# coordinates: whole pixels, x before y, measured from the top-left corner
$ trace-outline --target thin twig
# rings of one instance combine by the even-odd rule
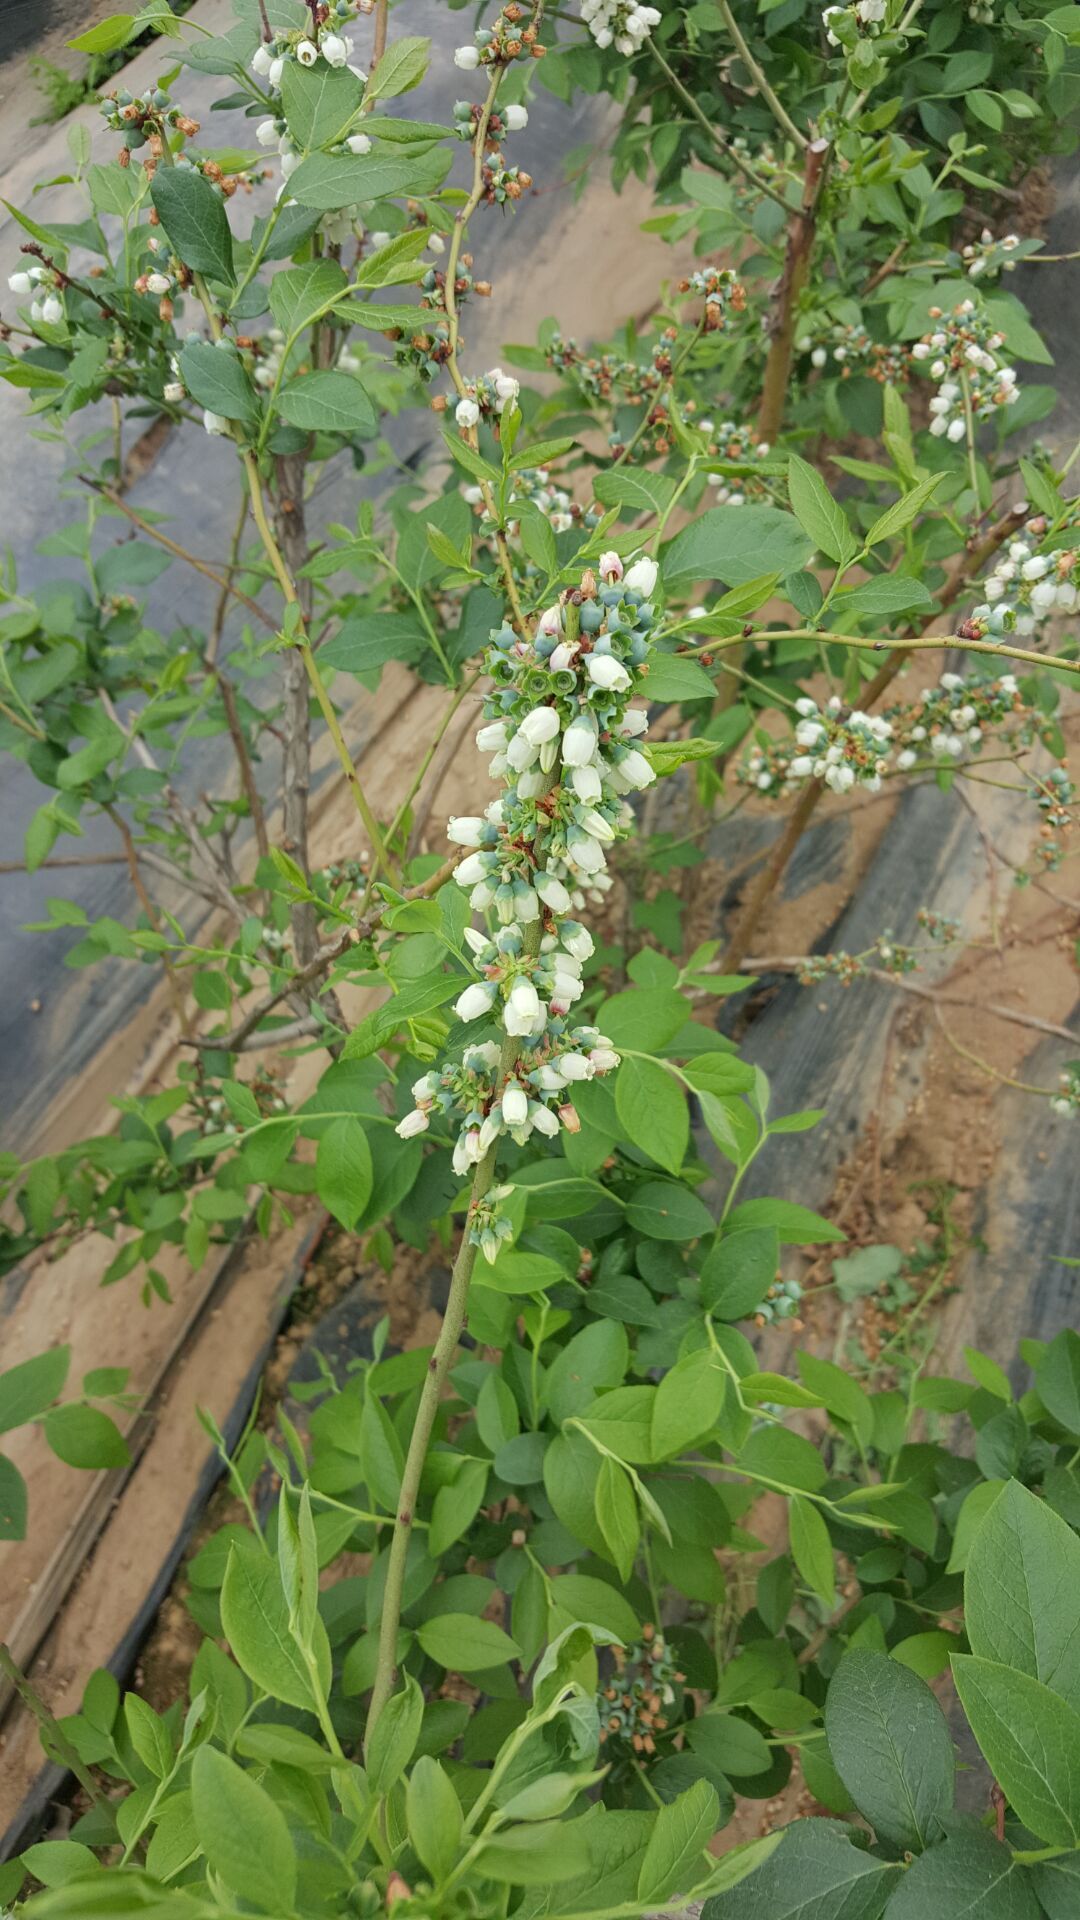
[[[104,497],[147,536],[220,587],[223,593],[232,596],[267,628],[276,630],[277,623],[258,603],[233,585],[229,579],[165,534],[132,508],[111,489],[89,476],[79,475],[81,483]]]
[[[67,1768],[78,1781],[94,1805],[108,1807],[108,1797],[81,1759],[58,1722],[22,1671],[6,1644],[0,1644],[0,1671],[38,1724],[46,1753],[59,1764]]]

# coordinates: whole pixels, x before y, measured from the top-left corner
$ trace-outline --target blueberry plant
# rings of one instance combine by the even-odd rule
[[[1062,862],[1075,808],[1057,705],[1077,672],[1080,521],[1066,482],[1077,455],[1031,435],[1055,401],[1015,365],[1049,358],[1004,275],[1048,255],[1002,225],[1025,137],[1062,147],[1078,68],[1076,15],[861,0],[850,8],[589,5],[580,17],[511,0],[457,49],[463,96],[443,125],[397,107],[427,76],[429,42],[391,34],[384,2],[245,0],[222,38],[155,8],[163,55],[156,85],[102,97],[103,146],[70,136],[86,217],[52,226],[27,213],[0,369],[57,439],[84,409],[110,430],[71,441],[71,519],[43,543],[83,575],[4,595],[0,740],[44,791],[25,848],[32,871],[102,814],[113,824],[135,897],[128,923],[52,898],[46,930],[75,929],[67,963],[161,966],[183,1062],[165,1091],[119,1100],[116,1129],[43,1158],[4,1161],[6,1266],[98,1228],[118,1247],[104,1277],[167,1300],[163,1246],[200,1265],[243,1229],[271,1235],[310,1193],[390,1271],[402,1246],[449,1255],[447,1307],[434,1345],[326,1370],[299,1426],[286,1415],[223,1462],[244,1509],[192,1562],[192,1611],[205,1634],[188,1695],[161,1714],[98,1673],[77,1716],[42,1724],[46,1749],[77,1769],[88,1803],[69,1840],[36,1844],[0,1872],[0,1898],[31,1915],[522,1917],[631,1917],[706,1899],[711,1920],[952,1917],[961,1892],[982,1920],[1065,1915],[1080,1883],[1080,1692],[1070,1619],[1080,1547],[1080,1340],[1024,1345],[1028,1392],[973,1350],[968,1382],[911,1370],[880,1392],[807,1352],[791,1375],[763,1368],[745,1331],[798,1313],[789,1248],[842,1241],[831,1222],[792,1199],[744,1196],[748,1169],[821,1112],[776,1113],[768,1081],[714,1024],[790,856],[823,794],[855,806],[891,781],[955,785],[1004,757],[1031,806],[1033,870]],[[538,87],[626,102],[613,160],[654,182],[655,228],[695,264],[671,276],[647,325],[579,344],[551,317],[487,369],[469,357],[463,321],[498,267],[489,208],[530,218],[526,102]],[[788,814],[727,942],[618,951],[610,911],[621,859],[648,857],[638,796],[677,773],[705,807],[769,802]],[[127,497],[129,435],[148,417],[231,445],[236,523],[227,560],[203,558]],[[0,1427],[37,1421],[63,1459],[90,1469],[122,1462],[126,1377],[101,1369],[61,1404],[68,1356],[58,1349],[0,1375]],[[388,808],[384,775],[350,753],[348,707],[394,661],[445,694],[444,712]],[[475,736],[475,810],[449,819],[442,852],[417,852],[421,788],[460,715]],[[736,1793],[774,1799],[795,1764],[828,1815],[715,1856]],[[318,869],[309,854],[312,746],[327,741],[357,814],[351,856]],[[920,935],[883,935],[867,955],[808,956],[802,973],[906,972],[953,931],[928,909]],[[212,622],[151,627],[144,595],[165,568],[201,574],[217,591]],[[389,418],[412,406],[434,416],[442,482],[397,481]],[[948,1674],[993,1781],[958,1811],[953,1736],[930,1682]],[[190,74],[219,75],[242,145],[214,149],[184,103]],[[307,509],[327,468],[356,512],[316,538]],[[196,742],[227,742],[233,773],[192,799]],[[0,1532],[18,1537],[27,1505],[15,1463],[0,1460]],[[327,1060],[313,1094],[289,1090],[297,1052]],[[948,644],[957,664],[927,685],[914,656]],[[1080,1068],[1063,1061],[1055,1108],[1080,1108]],[[784,1547],[765,1539],[764,1495],[785,1514]],[[343,1010],[357,986],[378,1001],[359,1021]]]

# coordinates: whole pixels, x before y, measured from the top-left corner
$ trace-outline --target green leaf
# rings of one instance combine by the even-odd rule
[[[135,1694],[129,1693],[124,1700],[124,1716],[131,1743],[142,1762],[157,1780],[164,1780],[171,1772],[174,1758],[173,1743],[166,1726],[150,1705]]]
[[[645,684],[650,700],[667,703],[673,703],[714,698],[716,691],[714,681],[699,662],[689,657],[654,650],[648,664]]]
[[[431,42],[429,38],[409,36],[388,44],[380,56],[376,67],[368,82],[366,96],[368,102],[381,98],[396,97],[416,87],[422,80],[429,64]]]
[[[92,55],[112,53],[124,47],[136,30],[136,17],[133,13],[121,12],[109,16],[67,43],[72,49]]]
[[[854,537],[843,509],[833,499],[820,475],[798,455],[790,454],[788,461],[788,486],[791,505],[800,525],[818,548],[830,559],[842,565],[851,560],[859,550],[859,544]]]
[[[1080,1846],[1080,1714],[1043,1683],[1015,1670],[974,1656],[953,1655],[953,1678],[976,1740],[997,1781],[1019,1819],[1046,1844],[1075,1848]]]
[[[689,1140],[689,1121],[686,1099],[678,1082],[666,1068],[651,1058],[634,1055],[623,1058],[615,1080],[615,1105],[618,1118],[630,1141],[671,1173],[678,1175]]]
[[[970,1832],[951,1836],[916,1859],[902,1878],[888,1905],[888,1920],[940,1920],[996,1920],[1041,1920],[1041,1910],[1027,1870],[1015,1860],[1011,1849],[987,1833]]]
[[[598,1390],[619,1385],[626,1374],[629,1356],[629,1343],[623,1326],[611,1320],[594,1320],[576,1333],[556,1355],[547,1372],[543,1392],[553,1421],[558,1426],[590,1404]]]
[[[329,370],[303,374],[289,382],[280,393],[277,404],[281,417],[292,425],[305,430],[334,432],[350,435],[357,432],[373,432],[378,422],[373,402],[357,378],[344,372]]]
[[[681,1359],[664,1374],[656,1390],[651,1419],[651,1449],[653,1459],[660,1461],[673,1457],[696,1441],[701,1442],[711,1438],[723,1405],[726,1375],[712,1351],[704,1349]]]
[[[434,1500],[427,1544],[429,1554],[438,1558],[453,1544],[465,1535],[482,1505],[487,1486],[489,1471],[487,1461],[471,1459],[463,1465],[454,1481],[439,1488]]]
[[[670,477],[642,468],[638,470],[627,468],[611,470],[597,474],[593,487],[595,497],[602,505],[624,507],[636,512],[646,511],[659,516],[670,503],[674,495],[676,483]]]
[[[315,1165],[316,1189],[322,1202],[347,1231],[352,1230],[367,1204],[373,1189],[373,1167],[371,1151],[366,1132],[358,1119],[347,1116],[331,1122],[319,1140]]]
[[[865,546],[870,547],[879,544],[903,530],[929,502],[944,478],[944,474],[934,474],[916,483],[914,487],[880,515],[872,524],[865,537]]]
[[[776,1280],[779,1263],[779,1234],[774,1226],[743,1228],[724,1233],[710,1251],[701,1267],[701,1299],[706,1310],[726,1320],[737,1320],[753,1313]]]
[[[297,1858],[283,1812],[269,1794],[231,1758],[206,1744],[197,1750],[192,1764],[191,1783],[195,1830],[211,1870],[246,1903],[265,1913],[277,1915],[292,1908],[296,1892]]]
[[[448,145],[423,154],[376,151],[367,156],[315,154],[304,160],[289,178],[289,192],[299,204],[323,212],[402,194],[421,196],[432,192],[440,185],[453,159]]]
[[[260,418],[259,401],[241,361],[231,349],[217,347],[207,342],[193,341],[184,347],[179,356],[181,378],[188,391],[200,406],[251,428]]]
[[[719,1800],[715,1789],[707,1780],[699,1780],[658,1812],[638,1878],[637,1899],[647,1907],[654,1906],[674,1893],[687,1891],[703,1878],[705,1863],[702,1857],[719,1823]]]
[[[281,79],[282,106],[289,132],[296,147],[304,153],[329,146],[341,140],[357,115],[364,95],[364,83],[346,66],[334,68],[322,59],[313,68],[305,68],[294,60],[286,60]]]
[[[476,1282],[508,1294],[526,1294],[539,1293],[565,1280],[565,1271],[559,1263],[545,1255],[521,1249],[501,1252],[493,1263],[483,1265],[475,1276]]]
[[[377,1799],[386,1795],[400,1778],[414,1753],[422,1724],[424,1703],[422,1691],[412,1675],[406,1675],[403,1687],[388,1700],[370,1736],[368,1758],[369,1786]]]
[[[701,1920],[879,1920],[900,1877],[898,1868],[876,1859],[853,1841],[851,1828],[834,1821],[807,1817],[783,1828],[778,1848],[731,1892],[705,1902]]]
[[[1080,1710],[1080,1619],[1077,1614],[1077,1597],[1080,1593],[1080,1542],[1071,1527],[1015,1479],[1006,1485],[974,1536],[965,1576],[965,1624],[971,1649],[976,1656],[1015,1669],[1039,1680]]]
[[[207,179],[196,168],[158,167],[151,184],[151,197],[167,236],[179,258],[194,271],[228,283],[235,281],[231,233],[223,199]]]
[[[422,1755],[417,1761],[408,1782],[406,1794],[406,1809],[410,1840],[419,1858],[437,1885],[448,1875],[457,1858],[462,1834],[463,1818],[461,1804],[450,1780],[437,1760],[428,1755]]]
[[[480,1875],[513,1885],[545,1887],[576,1878],[587,1870],[590,1860],[589,1831],[584,1822],[547,1821],[519,1825],[501,1830],[484,1847],[476,1862],[476,1870]]]
[[[417,1628],[417,1637],[426,1654],[447,1670],[465,1673],[479,1671],[519,1657],[521,1649],[496,1623],[461,1613],[446,1613],[423,1623]]]
[[[776,1227],[781,1244],[799,1245],[843,1241],[847,1236],[822,1216],[798,1204],[771,1198],[761,1198],[742,1202],[727,1216],[726,1231],[751,1227]]]
[[[53,1452],[68,1465],[87,1470],[119,1468],[129,1464],[131,1457],[128,1444],[113,1420],[100,1409],[70,1403],[52,1409],[45,1416],[45,1436]]]
[[[347,287],[348,281],[340,266],[332,260],[318,259],[274,274],[269,287],[269,303],[275,322],[287,337],[304,327],[315,313],[320,312]],[[289,62],[285,71],[292,71],[296,63]]]
[[[1039,1863],[1029,1870],[1039,1900],[1048,1920],[1075,1920],[1080,1904],[1080,1854],[1074,1853]],[[1025,1914],[1021,1920],[1028,1920]]]
[[[26,1484],[18,1468],[6,1455],[0,1454],[0,1541],[24,1539],[26,1531],[28,1501]]]
[[[795,1357],[804,1384],[817,1396],[828,1411],[850,1425],[864,1446],[870,1445],[873,1429],[873,1406],[866,1392],[852,1376],[836,1365],[801,1350]]]
[[[641,1622],[627,1598],[606,1582],[593,1576],[580,1574],[556,1575],[551,1581],[552,1601],[567,1623],[584,1623],[604,1630],[624,1646],[632,1645],[640,1639]]]
[[[797,1568],[809,1585],[831,1609],[836,1603],[835,1567],[832,1544],[826,1524],[817,1505],[800,1495],[791,1495],[789,1501],[789,1528],[791,1552]]]
[[[1080,1436],[1080,1336],[1070,1327],[1061,1330],[1049,1344],[1035,1371],[1035,1386],[1037,1394],[1049,1413],[1071,1434]]]
[[[685,1186],[663,1181],[649,1181],[635,1188],[626,1210],[627,1223],[636,1230],[655,1240],[683,1242],[697,1238],[711,1230],[714,1224],[712,1216],[701,1200]]]
[[[623,1580],[630,1581],[640,1539],[640,1523],[636,1498],[628,1474],[614,1459],[605,1455],[601,1460],[595,1495],[596,1518],[611,1557]]]
[[[772,571],[783,577],[807,566],[814,548],[794,516],[774,507],[720,507],[710,509],[677,534],[664,550],[661,574],[669,592],[675,585],[719,578],[731,589]]]
[[[738,1456],[740,1468],[775,1484],[781,1489],[810,1493],[818,1492],[826,1480],[826,1470],[818,1449],[800,1435],[784,1427],[773,1425],[753,1432]]]
[[[276,1564],[264,1553],[252,1547],[242,1550],[232,1547],[221,1592],[221,1616],[224,1632],[238,1665],[263,1692],[287,1704],[310,1712],[314,1704],[309,1673],[290,1631],[288,1606]]]
[[[63,1344],[20,1363],[0,1374],[0,1432],[6,1432],[36,1418],[50,1407],[63,1388],[70,1365],[71,1348]]]
[[[858,1647],[844,1654],[830,1683],[825,1707],[825,1723],[830,1754],[842,1781],[882,1841],[905,1851],[920,1852],[941,1837],[942,1822],[953,1806],[955,1764],[953,1748],[944,1714],[930,1689],[911,1672],[881,1653]]]
[[[667,1046],[687,1023],[689,1004],[681,994],[670,988],[637,988],[618,993],[603,1002],[596,1017],[598,1025],[616,1049],[629,1048],[656,1052]]]

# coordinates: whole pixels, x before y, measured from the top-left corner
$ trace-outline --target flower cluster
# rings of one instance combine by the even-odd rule
[[[770,796],[789,790],[801,780],[812,777],[823,780],[834,792],[846,793],[858,783],[871,792],[879,792],[887,765],[893,730],[887,719],[856,710],[846,715],[841,700],[834,695],[822,709],[809,695],[795,701],[798,718],[794,734],[794,746],[759,739],[742,764],[739,775],[745,783]]]
[[[809,335],[801,337],[796,344],[799,352],[809,354],[811,365],[818,370],[826,368],[832,358],[840,378],[850,378],[853,373],[860,373],[882,384],[897,384],[908,376],[910,359],[902,347],[873,340],[864,326],[836,323],[824,338],[816,341]]]
[[[821,16],[829,45],[835,48],[842,45],[849,48],[861,37],[875,38],[883,28],[887,10],[887,0],[855,0],[855,4],[847,7],[832,5],[824,9]]]
[[[190,137],[199,131],[198,123],[190,119],[172,104],[169,94],[158,86],[141,95],[134,95],[125,87],[100,99],[99,109],[108,126],[123,135],[124,144],[129,152],[141,148],[159,134],[163,125],[170,126]]]
[[[981,749],[987,731],[1015,715],[1027,714],[1015,677],[1008,674],[986,681],[973,681],[947,671],[935,687],[926,688],[915,701],[887,710],[896,749],[898,770],[907,772],[921,758],[929,757],[945,764],[965,758]]]
[[[1016,372],[999,358],[1005,339],[971,300],[964,300],[946,317],[940,308],[931,307],[929,317],[940,323],[912,347],[913,360],[930,360],[930,374],[942,384],[928,405],[931,415],[930,433],[954,442],[964,439],[966,428],[964,400],[965,388],[974,418],[992,419],[997,411],[1014,403],[1019,397]]]
[[[474,429],[482,418],[494,424],[509,406],[516,404],[520,393],[520,384],[515,377],[504,372],[500,366],[466,383],[466,394],[459,399],[455,408],[455,419],[458,426],[464,430]]]
[[[8,277],[8,288],[19,297],[31,296],[30,317],[34,325],[61,326],[65,320],[62,278],[53,270],[41,264],[12,272]]]
[[[453,62],[462,71],[474,71],[481,67],[506,66],[518,58],[542,58],[546,50],[539,40],[539,28],[534,18],[523,26],[527,10],[515,0],[508,0],[490,28],[482,27],[477,29],[471,42],[456,48]]]
[[[581,15],[595,42],[602,50],[612,46],[625,57],[635,54],[661,20],[663,15],[657,8],[640,4],[640,0],[582,0]]]
[[[543,514],[556,534],[567,532],[576,526],[590,530],[598,524],[601,515],[593,509],[582,509],[565,490],[558,486],[543,467],[515,470],[513,484],[507,498],[507,513],[506,530],[512,537],[516,536],[519,523],[513,512],[515,504],[527,500]],[[482,488],[475,484],[463,487],[463,496],[479,518],[479,531],[482,537],[490,537],[496,532],[496,523],[487,512]]]
[[[977,639],[987,634],[1015,633],[1028,637],[1056,611],[1072,613],[1080,603],[1080,551],[1065,547],[1047,555],[1037,551],[1048,525],[1044,517],[1036,516],[1025,524],[1001,555],[983,582],[984,600],[973,609],[962,636]]]
[[[320,27],[308,26],[278,32],[267,42],[260,42],[251,60],[252,71],[275,89],[279,86],[286,63],[291,60],[306,68],[313,68],[321,59],[332,68],[347,67],[366,83],[367,74],[351,62],[355,44],[343,28],[354,19],[358,8],[348,0],[333,0],[333,4],[318,9],[324,17]]]
[[[661,1634],[649,1623],[644,1623],[641,1642],[626,1649],[612,1648],[615,1672],[610,1682],[599,1690],[596,1702],[600,1718],[600,1742],[623,1741],[638,1755],[651,1755],[656,1751],[655,1734],[665,1732],[669,1724],[667,1713],[675,1704],[675,1687],[685,1683],[685,1675],[678,1669]]]
[[[602,1033],[571,1020],[571,1009],[583,993],[582,968],[593,952],[592,936],[574,915],[609,886],[605,849],[626,833],[633,818],[624,796],[653,782],[654,769],[632,741],[646,731],[646,713],[628,704],[647,667],[657,566],[642,559],[626,570],[618,553],[601,555],[598,580],[591,571],[540,618],[534,635],[521,637],[506,625],[493,634],[485,666],[492,684],[477,742],[504,790],[482,815],[451,818],[448,837],[469,851],[454,873],[474,909],[496,923],[495,931],[465,930],[478,978],[462,990],[453,1010],[462,1022],[498,1018],[510,1047],[489,1042],[467,1049],[461,1061],[425,1076],[412,1088],[416,1108],[398,1124],[402,1138],[424,1133],[435,1108],[461,1124],[453,1159],[459,1174],[480,1163],[503,1132],[521,1144],[535,1131],[552,1135],[579,1125],[570,1094],[575,1083],[615,1069],[619,1057]]]
[[[499,150],[503,138],[508,134],[523,131],[528,123],[528,110],[523,104],[507,104],[492,109],[488,119],[485,137],[485,150],[494,152]],[[460,139],[471,143],[475,140],[483,110],[480,105],[462,100],[454,102],[453,113],[454,129]]]
[[[1044,870],[1055,871],[1060,865],[1064,857],[1063,837],[1075,824],[1071,808],[1076,799],[1077,789],[1064,767],[1058,765],[1042,778],[1033,795],[1042,817],[1038,857]]]
[[[749,466],[768,457],[771,450],[769,443],[758,440],[757,429],[727,420],[717,425],[709,418],[696,423],[699,431],[707,437],[709,456],[726,461],[744,463]],[[736,478],[727,472],[714,472],[707,475],[709,485],[716,489],[717,503],[738,506],[745,504],[746,500],[761,497],[767,490],[763,482],[751,472]]]
[[[746,303],[745,289],[732,269],[707,268],[695,271],[678,283],[681,293],[703,298],[705,305],[702,330],[707,333],[724,329],[728,307],[735,311],[743,311]]]
[[[994,278],[1002,271],[1014,271],[1018,262],[1011,257],[1021,244],[1017,234],[1008,234],[997,240],[990,229],[986,227],[982,232],[978,242],[966,244],[960,252],[969,279]]]
[[[1059,1077],[1060,1092],[1050,1099],[1051,1110],[1064,1117],[1071,1117],[1080,1112],[1080,1061],[1069,1062]]]

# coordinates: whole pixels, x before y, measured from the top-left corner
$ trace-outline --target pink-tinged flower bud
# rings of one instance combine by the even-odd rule
[[[580,643],[563,641],[556,646],[549,658],[548,665],[552,672],[566,671],[572,668],[576,654],[579,652]]]
[[[480,1018],[489,1013],[495,999],[496,989],[494,983],[472,983],[463,991],[454,1004],[454,1010],[458,1018],[466,1022]]]
[[[558,605],[545,610],[539,618],[537,632],[554,639],[562,632],[562,613]]]
[[[504,1090],[501,1101],[501,1108],[503,1120],[508,1127],[520,1127],[528,1120],[528,1098],[523,1088],[515,1082],[510,1082]]]
[[[592,652],[587,657],[587,671],[592,682],[605,691],[624,691],[631,686],[631,677],[627,669],[612,655]]]
[[[625,585],[647,599],[654,589],[658,575],[658,563],[650,558],[642,557],[633,564],[627,572],[625,578]]]
[[[590,1049],[589,1058],[595,1072],[602,1074],[615,1070],[620,1063],[621,1056],[610,1046],[598,1046]]]
[[[569,1102],[559,1107],[558,1112],[559,1119],[566,1130],[571,1133],[579,1133],[581,1128],[581,1120],[574,1106]]]
[[[427,1131],[429,1124],[428,1114],[420,1110],[415,1110],[405,1116],[395,1129],[396,1134],[404,1140],[410,1139]]]
[[[622,559],[613,549],[601,554],[598,564],[598,570],[602,578],[610,582],[616,582],[622,579],[624,570]]]

